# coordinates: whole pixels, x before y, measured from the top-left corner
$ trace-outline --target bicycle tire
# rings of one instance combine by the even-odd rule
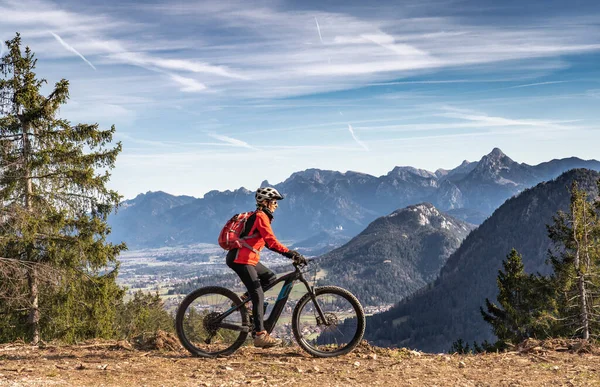
[[[366,326],[366,321],[364,311],[358,299],[351,293],[345,289],[334,286],[316,287],[314,290],[317,301],[327,295],[339,296],[350,304],[355,315],[350,317],[356,319],[356,331],[352,333],[352,337],[347,344],[342,347],[329,347],[325,350],[317,348],[314,343],[306,339],[302,332],[301,325],[302,313],[308,305],[312,306],[313,304],[310,294],[305,294],[298,302],[294,310],[292,320],[292,331],[297,342],[301,348],[313,356],[318,357],[333,357],[343,355],[352,351],[360,342],[363,338]],[[341,312],[325,312],[325,314],[341,314]],[[323,308],[322,303],[318,304]],[[312,312],[316,317],[316,312]]]
[[[228,330],[226,332],[235,332],[230,334],[233,339],[231,344],[224,348],[214,351],[206,350],[194,345],[192,338],[187,335],[185,330],[186,320],[186,312],[189,318],[190,312],[188,309],[195,301],[204,296],[220,296],[224,297],[225,308],[235,305],[241,304],[242,302],[239,296],[230,290],[222,287],[212,286],[198,289],[186,296],[178,308],[175,321],[175,326],[178,337],[181,343],[192,355],[202,357],[213,357],[230,355],[243,345],[249,333],[247,332]],[[239,315],[241,325],[245,326],[249,326],[249,316],[246,307],[242,307],[233,313]],[[203,323],[208,316],[204,315],[203,320],[198,319]],[[221,313],[226,310],[220,310],[212,313]],[[237,338],[234,334],[238,334]]]

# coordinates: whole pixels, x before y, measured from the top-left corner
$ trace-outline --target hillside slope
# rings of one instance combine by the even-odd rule
[[[367,323],[367,339],[381,345],[399,345],[429,351],[443,351],[448,349],[452,342],[460,338],[468,342],[494,339],[491,331],[480,315],[479,307],[484,305],[485,297],[495,301],[497,295],[496,276],[503,260],[513,247],[522,254],[526,272],[549,273],[550,268],[545,263],[551,242],[547,236],[546,224],[552,224],[552,218],[558,210],[567,210],[570,198],[568,188],[573,180],[577,180],[580,187],[597,195],[596,183],[600,176],[598,172],[582,169],[569,171],[553,181],[542,183],[508,200],[464,240],[460,247],[447,261],[436,282],[421,290],[386,313],[373,316]]]
[[[339,358],[317,359],[308,356],[294,346],[262,350],[244,346],[231,357],[211,359],[194,358],[181,351],[136,350],[126,349],[113,341],[77,346],[49,346],[41,348],[24,345],[0,345],[0,385],[17,386],[37,386],[48,385],[71,386],[237,386],[245,385],[292,386],[405,386],[555,386],[560,385],[579,386],[598,385],[600,381],[598,370],[600,354],[596,347],[591,350],[558,352],[541,343],[538,350],[495,354],[467,355],[425,354],[404,349],[392,350],[362,345],[350,354]]]
[[[462,221],[440,212],[431,203],[423,203],[397,210],[386,216],[376,219],[362,232],[344,245],[318,258],[320,265],[328,274],[320,283],[334,284],[348,289],[355,294],[364,305],[393,304],[434,280],[447,259],[459,246],[461,242],[475,226]]]

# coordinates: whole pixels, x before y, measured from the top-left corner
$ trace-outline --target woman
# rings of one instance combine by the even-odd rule
[[[304,263],[305,259],[300,253],[291,250],[279,242],[273,233],[271,226],[273,215],[278,206],[277,201],[285,199],[275,188],[267,187],[257,189],[255,195],[257,211],[247,219],[244,231],[240,234],[251,248],[243,247],[239,249],[230,250],[227,256],[227,265],[236,272],[246,287],[251,298],[255,330],[253,334],[255,347],[267,348],[281,344],[281,340],[270,336],[264,328],[264,293],[264,289],[276,279],[276,275],[260,262],[259,252],[266,246],[271,250],[279,253],[299,263]]]

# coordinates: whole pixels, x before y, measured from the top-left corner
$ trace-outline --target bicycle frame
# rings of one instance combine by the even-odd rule
[[[326,321],[323,311],[316,301],[316,297],[313,289],[303,275],[298,266],[295,266],[295,270],[278,278],[264,289],[265,292],[271,289],[281,282],[285,282],[279,294],[272,310],[268,318],[264,320],[264,325],[267,332],[271,333],[283,311],[295,282],[300,281],[305,285],[307,292],[310,296],[320,317],[321,321]],[[222,328],[246,332],[250,332],[250,326],[239,326],[234,324],[219,322],[251,301],[250,297],[245,299],[242,299],[242,303],[234,307],[232,307],[215,318],[218,326]]]

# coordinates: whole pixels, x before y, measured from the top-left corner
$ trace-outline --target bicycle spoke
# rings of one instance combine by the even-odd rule
[[[300,345],[310,353],[316,356],[334,356],[338,354],[345,353],[352,349],[360,340],[364,332],[364,315],[359,303],[351,294],[344,290],[336,287],[329,287],[316,291],[316,300],[322,312],[323,320],[317,310],[312,298],[307,298],[299,304],[294,318],[295,332]]]
[[[195,355],[206,356],[214,356],[220,354],[226,354],[231,352],[241,345],[247,336],[247,332],[234,329],[248,324],[243,310],[239,309],[222,319],[218,318],[221,314],[229,310],[239,302],[234,294],[225,289],[219,288],[199,289],[199,292],[191,295],[182,302],[182,309],[178,311],[176,324],[179,337],[186,348]],[[221,323],[230,324],[231,328],[227,329],[222,327]]]

